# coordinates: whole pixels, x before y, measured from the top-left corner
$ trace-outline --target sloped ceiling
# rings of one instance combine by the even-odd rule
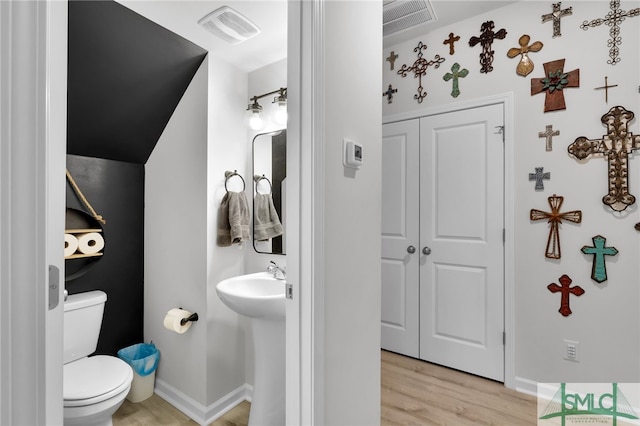
[[[69,154],[142,164],[146,162],[183,94],[207,53],[204,49],[113,1],[93,1],[80,0],[69,2],[68,67],[68,109],[67,150]]]

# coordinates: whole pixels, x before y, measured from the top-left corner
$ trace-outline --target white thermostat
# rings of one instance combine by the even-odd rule
[[[363,160],[363,149],[362,145],[358,144],[351,140],[344,138],[343,141],[343,147],[344,151],[343,160],[343,164],[348,167],[359,169],[362,164]]]

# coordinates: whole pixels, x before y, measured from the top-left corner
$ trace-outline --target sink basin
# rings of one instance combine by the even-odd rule
[[[285,315],[285,281],[276,279],[269,272],[261,272],[229,278],[220,282],[216,285],[216,290],[219,297],[229,308],[238,313],[253,318],[278,319],[284,319]]]

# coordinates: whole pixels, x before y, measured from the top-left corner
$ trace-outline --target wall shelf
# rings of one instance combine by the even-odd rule
[[[64,258],[66,259],[64,260],[85,258],[102,256],[104,254],[100,252],[99,253],[87,254],[74,254]]]

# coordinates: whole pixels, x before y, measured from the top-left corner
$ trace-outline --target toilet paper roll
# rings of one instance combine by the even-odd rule
[[[77,251],[78,247],[78,239],[72,234],[65,234],[64,241],[65,242],[64,249],[64,257],[68,257],[72,255]]]
[[[169,330],[177,333],[182,334],[187,331],[190,327],[192,323],[190,322],[186,322],[185,325],[181,325],[181,320],[189,317],[192,313],[186,310],[181,309],[177,308],[172,308],[167,314],[164,319],[163,323],[165,328]]]
[[[78,242],[78,251],[84,254],[94,254],[100,252],[104,247],[104,240],[101,234],[96,232],[81,234],[77,236]]]

